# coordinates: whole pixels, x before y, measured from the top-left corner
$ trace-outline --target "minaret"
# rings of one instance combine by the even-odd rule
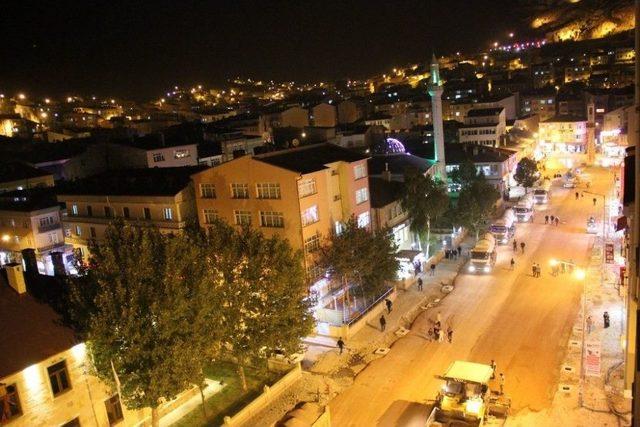
[[[436,177],[438,177],[446,184],[445,154],[444,149],[444,134],[443,127],[442,104],[441,98],[443,91],[443,86],[440,77],[438,60],[433,54],[430,69],[431,70],[430,83],[428,87],[428,91],[431,97],[432,111],[432,119],[434,135],[434,158],[436,170]]]

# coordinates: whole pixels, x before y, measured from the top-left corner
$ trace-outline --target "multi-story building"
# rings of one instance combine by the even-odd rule
[[[549,155],[557,157],[560,162],[567,167],[572,167],[579,162],[584,161],[587,149],[587,119],[578,117],[559,115],[555,117],[539,123],[539,144],[542,150]]]
[[[263,132],[267,132],[272,133],[274,128],[287,127],[292,127],[301,129],[309,125],[309,111],[299,106],[295,105],[296,106],[277,106],[262,113],[259,118],[259,129]]]
[[[501,107],[494,108],[485,108],[473,109],[469,111],[465,120],[465,124],[459,129],[459,138],[460,142],[468,142],[481,145],[496,147],[502,145],[506,132],[505,108]]]
[[[158,167],[162,168],[171,167],[194,166],[198,164],[198,160],[197,143],[186,141],[180,138],[165,138],[164,133],[148,135],[140,138],[123,140],[110,144],[108,150],[114,164],[120,167],[135,168],[154,168]]]
[[[86,254],[90,240],[101,240],[109,224],[117,217],[122,218],[126,223],[157,226],[162,233],[175,233],[185,228],[189,219],[195,218],[195,207],[194,192],[190,177],[193,174],[204,169],[204,167],[184,167],[182,168],[159,168],[119,170],[76,181],[58,195],[58,201],[66,204],[66,213],[64,219],[64,227],[65,239],[82,255]]]
[[[534,89],[540,89],[549,86],[553,86],[555,83],[555,72],[553,63],[543,63],[539,64],[535,64],[531,66],[531,70],[533,82]]]
[[[580,65],[576,64],[575,66],[573,65],[566,66],[564,70],[564,83],[579,82],[587,82],[591,75],[591,67],[585,63]]]
[[[359,120],[363,117],[365,113],[364,100],[360,98],[351,98],[353,99],[348,99],[339,103],[337,107],[338,122],[341,124],[350,124],[355,122]]]
[[[13,161],[7,162],[0,162],[0,193],[16,190],[30,189],[36,187],[50,187],[54,185],[54,176],[47,171],[41,170],[23,162]]]
[[[556,115],[556,90],[552,87],[543,88],[520,93],[520,114],[522,115],[537,114],[540,118],[540,120],[546,120]]]
[[[62,229],[61,212],[60,205],[49,189],[19,190],[0,194],[0,266],[12,262],[21,262],[26,257],[33,257],[33,260],[25,260],[26,265],[35,260],[39,272],[50,275],[55,273],[64,274],[64,270],[70,270],[73,264],[71,247],[66,245]]]
[[[316,105],[312,107],[311,112],[313,124],[316,127],[335,127],[337,124],[337,110],[335,106],[331,104],[323,102]]]
[[[366,156],[331,144],[323,143],[253,156],[244,156],[192,175],[196,191],[196,201],[199,223],[203,227],[219,218],[233,225],[256,227],[268,236],[277,235],[287,239],[294,249],[302,250],[311,290],[318,300],[317,312],[319,320],[331,321],[320,313],[329,306],[341,305],[340,297],[334,286],[343,286],[326,279],[315,263],[317,251],[330,235],[341,230],[343,225],[350,217],[354,217],[360,226],[369,228],[371,220]]]

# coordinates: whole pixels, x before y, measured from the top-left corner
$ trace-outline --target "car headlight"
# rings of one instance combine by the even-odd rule
[[[483,269],[484,272],[488,272],[490,271],[490,267],[489,266],[485,266]]]
[[[474,272],[476,270],[475,266],[471,265],[470,267],[469,265],[469,270],[470,272]]]

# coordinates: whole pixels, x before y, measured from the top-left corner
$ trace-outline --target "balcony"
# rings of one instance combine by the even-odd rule
[[[38,226],[38,231],[39,233],[43,233],[61,228],[61,222],[56,222],[58,223],[48,224]]]

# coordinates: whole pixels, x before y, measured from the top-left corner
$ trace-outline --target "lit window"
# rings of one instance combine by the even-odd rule
[[[109,423],[111,426],[123,420],[124,418],[119,396],[116,394],[110,398],[105,401],[105,407],[107,414]]]
[[[82,231],[81,227],[77,225],[75,228],[75,230],[76,236],[80,236],[82,235]]]
[[[280,184],[276,183],[258,183],[256,184],[257,194],[258,199],[281,199]]]
[[[336,221],[335,224],[335,231],[336,235],[341,235],[344,230],[344,224],[339,221]]]
[[[200,193],[202,198],[216,199],[215,185],[210,183],[201,183],[200,186]]]
[[[5,391],[6,393],[3,398],[3,405],[0,409],[0,424],[4,424],[5,422],[22,415],[22,411],[18,393],[16,384],[13,384],[5,386]]]
[[[356,190],[356,204],[360,204],[365,202],[369,200],[368,193],[368,189],[367,187],[363,187],[363,188]]]
[[[72,214],[73,216],[77,216],[78,214],[78,206],[75,204],[73,204],[72,207]]]
[[[187,149],[182,149],[180,150],[175,150],[174,153],[174,158],[177,159],[187,158],[190,157],[190,151]]]
[[[163,208],[163,218],[166,220],[171,220],[173,219],[173,215],[172,208]]]
[[[159,152],[160,153],[153,153],[153,161],[156,162],[160,162],[165,160],[163,153]]]
[[[248,184],[246,184],[232,183],[231,186],[232,198],[237,199],[248,199],[249,195]]]
[[[367,176],[366,170],[366,166],[364,164],[361,164],[354,166],[354,175],[356,180],[359,179],[363,178]]]
[[[319,218],[317,205],[315,205],[303,211],[301,216],[302,224],[303,227],[317,222],[319,221]]]
[[[358,215],[357,220],[358,227],[363,228],[365,228],[369,226],[370,222],[370,215],[369,211],[368,211]]]
[[[211,209],[203,209],[203,214],[204,222],[207,224],[213,224],[218,217],[218,213],[217,210]]]
[[[56,396],[62,393],[67,390],[71,389],[71,385],[69,381],[68,373],[65,361],[61,361],[47,368],[49,378],[53,395]]]
[[[316,183],[314,179],[305,179],[298,182],[298,187],[299,197],[301,198],[317,193]]]
[[[238,225],[250,225],[251,223],[251,211],[235,210],[234,213],[235,224]]]
[[[280,228],[284,227],[284,221],[282,212],[260,211],[260,225],[263,227],[271,227]]]
[[[310,253],[317,251],[320,247],[320,238],[319,234],[314,234],[314,235],[304,240],[304,248],[305,252]]]

